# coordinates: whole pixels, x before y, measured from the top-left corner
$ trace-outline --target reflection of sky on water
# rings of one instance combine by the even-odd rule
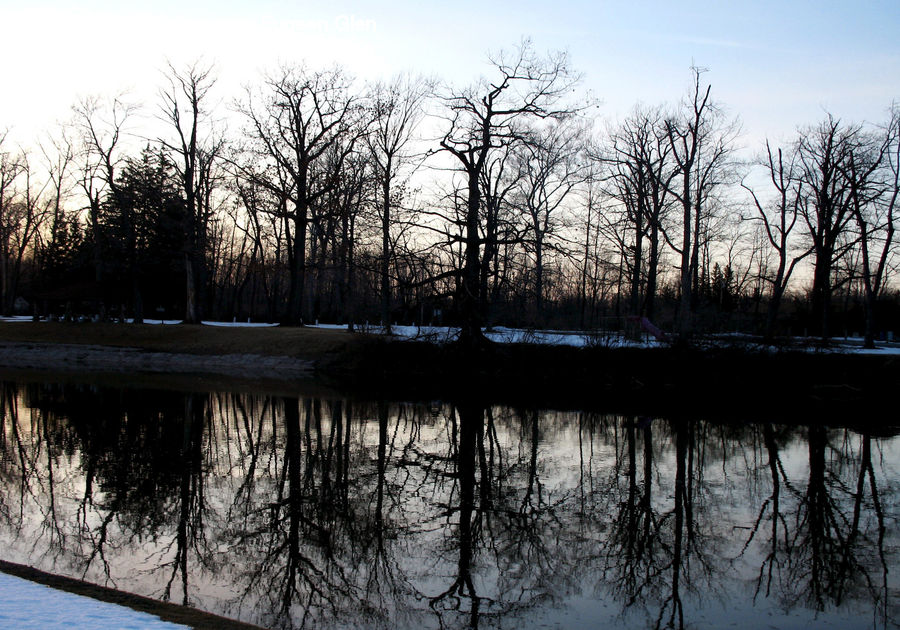
[[[847,430],[607,416],[590,413],[418,406],[221,393],[142,392],[73,386],[7,384],[3,389],[0,534],[6,559],[144,594],[168,598],[253,622],[300,626],[425,627],[478,625],[485,627],[546,626],[568,628],[614,623],[636,628],[684,624],[696,628],[745,626],[866,628],[897,621],[896,603],[885,603],[884,569],[889,569],[888,593],[895,589],[899,438],[870,438]]]

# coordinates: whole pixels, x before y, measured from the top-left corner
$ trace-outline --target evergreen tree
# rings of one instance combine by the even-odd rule
[[[173,166],[163,153],[146,147],[138,158],[128,160],[117,181],[116,192],[109,195],[104,206],[101,220],[106,242],[108,277],[115,288],[113,293],[122,304],[127,304],[136,323],[143,320],[145,302],[170,311],[183,305],[179,300],[180,293],[172,291],[172,287],[183,285],[184,272],[182,256],[183,240],[181,225],[185,209],[173,176]]]

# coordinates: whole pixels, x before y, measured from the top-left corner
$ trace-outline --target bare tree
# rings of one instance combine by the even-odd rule
[[[186,285],[185,323],[198,324],[201,320],[200,296],[206,281],[206,252],[209,223],[213,215],[213,191],[217,183],[216,165],[224,145],[224,140],[214,126],[208,109],[210,92],[216,81],[211,68],[198,61],[182,70],[169,65],[166,75],[169,85],[161,91],[162,102],[161,107],[163,119],[170,124],[174,132],[172,140],[160,140],[161,144],[173,155],[177,177],[186,205],[183,219],[184,237],[184,258]]]
[[[509,286],[515,260],[514,250],[521,244],[525,227],[521,208],[516,207],[515,195],[522,182],[521,159],[517,160],[517,147],[506,147],[496,151],[490,156],[481,176],[481,193],[484,206],[483,210],[481,238],[483,242],[480,275],[480,292],[482,316],[486,325],[491,326],[496,304],[504,290],[509,293]]]
[[[900,142],[896,137],[899,130],[898,115],[895,107],[884,134],[860,134],[859,143],[855,145],[846,165],[842,166],[842,176],[848,180],[851,211],[857,225],[865,309],[864,348],[874,349],[876,295],[880,293],[883,287],[887,262],[892,250],[895,227],[895,209],[898,193],[898,177],[896,165]]]
[[[598,205],[599,189],[597,184],[598,174],[595,168],[590,167],[586,175],[585,197],[583,201],[586,214],[584,218],[584,237],[582,255],[582,263],[580,271],[579,294],[579,325],[581,329],[586,329],[589,300],[588,301],[588,281],[591,269],[591,252],[592,238],[596,240],[596,231],[594,222],[595,214],[595,209]]]
[[[813,253],[814,263],[811,303],[814,320],[814,332],[826,340],[831,334],[831,316],[832,294],[835,287],[834,273],[836,264],[856,245],[856,239],[849,228],[854,219],[851,186],[845,174],[849,172],[849,167],[854,148],[861,140],[863,130],[860,125],[846,125],[828,113],[824,121],[813,127],[801,129],[797,145],[801,181],[806,192],[801,209],[801,214],[807,227]]]
[[[313,315],[317,320],[321,315],[347,322],[349,331],[353,330],[356,316],[354,291],[355,287],[356,254],[358,222],[365,209],[371,207],[370,191],[373,186],[373,176],[367,153],[356,151],[347,152],[345,142],[356,144],[357,138],[348,135],[340,142],[336,143],[328,153],[323,165],[328,169],[321,175],[335,183],[315,206],[311,248],[311,257],[315,265],[313,279]]]
[[[881,202],[884,230],[883,245],[873,270],[871,282],[873,295],[877,297],[884,293],[889,275],[892,269],[891,260],[895,252],[895,245],[894,238],[896,230],[898,197],[900,199],[900,104],[894,103],[890,109],[889,120],[884,129],[884,169],[883,173],[885,185]]]
[[[136,107],[126,102],[122,96],[116,96],[105,102],[96,97],[86,98],[73,107],[75,123],[81,137],[79,148],[75,155],[79,165],[78,183],[87,199],[88,221],[93,250],[95,281],[101,291],[104,277],[103,271],[104,249],[100,220],[103,201],[109,195],[116,195],[117,186],[116,182],[117,172],[124,159],[121,151],[129,122],[136,112]],[[102,318],[106,313],[100,312]]]
[[[252,149],[271,169],[279,172],[278,177],[266,180],[291,207],[285,207],[285,225],[289,228],[287,253],[290,267],[290,287],[287,319],[289,323],[302,325],[305,311],[307,263],[307,239],[313,210],[318,202],[338,185],[338,181],[326,175],[338,172],[321,164],[332,149],[339,145],[340,149],[332,162],[342,163],[355,149],[355,143],[361,134],[358,125],[362,113],[359,100],[350,90],[351,80],[339,69],[312,71],[302,67],[283,67],[278,74],[265,80],[265,93],[257,94],[248,89],[247,100],[239,107],[249,123],[247,133],[254,145]],[[345,141],[349,136],[353,142]]]
[[[8,132],[4,130],[0,135],[0,308],[4,315],[10,315],[15,298],[18,275],[16,260],[20,259],[18,243],[21,239],[22,222],[25,217],[25,206],[20,198],[22,193],[17,187],[17,181],[27,170],[27,162],[24,156],[17,152],[13,153],[7,150],[4,146]]]
[[[67,207],[72,187],[71,172],[75,156],[75,143],[71,135],[70,128],[62,127],[58,135],[49,138],[47,143],[40,146],[48,174],[51,197],[49,238],[46,244],[46,257],[53,261],[60,256],[71,225],[75,219]]]
[[[483,208],[480,184],[492,150],[519,143],[522,139],[521,125],[528,119],[559,119],[571,114],[572,109],[559,103],[577,80],[569,69],[567,55],[560,53],[552,54],[545,59],[535,54],[529,41],[525,40],[512,55],[502,53],[491,61],[496,77],[492,80],[485,79],[465,89],[452,91],[443,97],[448,127],[440,142],[441,148],[456,159],[465,180],[466,198],[461,237],[464,257],[460,274],[457,297],[461,328],[460,343],[472,347],[483,342],[481,298],[479,290],[482,260],[481,251],[482,240],[479,233]]]
[[[606,191],[621,204],[623,212],[621,218],[628,226],[623,229],[626,237],[621,244],[622,254],[629,257],[628,266],[630,273],[630,311],[632,315],[646,314],[651,319],[654,315],[661,249],[662,222],[671,199],[669,189],[677,172],[673,166],[672,151],[659,109],[638,107],[610,136],[611,145],[606,156],[601,154],[600,160],[608,166],[611,186]]]
[[[742,187],[750,193],[760,221],[764,226],[767,239],[777,256],[777,265],[774,276],[766,279],[771,283],[772,293],[768,307],[764,338],[769,341],[773,338],[780,305],[785,292],[796,265],[812,252],[811,247],[798,252],[791,236],[800,215],[800,210],[803,197],[803,187],[799,177],[796,153],[790,153],[786,162],[782,148],[777,148],[777,156],[767,140],[765,157],[763,165],[775,192],[770,203],[764,203],[753,189],[742,182]]]
[[[424,103],[433,90],[432,82],[423,78],[400,74],[388,84],[378,83],[372,87],[371,104],[373,118],[372,129],[365,137],[376,171],[381,197],[378,207],[380,211],[381,243],[380,277],[381,287],[381,319],[386,335],[391,333],[391,281],[390,268],[394,240],[391,233],[395,217],[392,212],[398,202],[393,184],[415,156],[411,148],[417,128],[424,115]]]
[[[678,338],[684,343],[691,335],[694,304],[693,293],[698,284],[701,247],[704,231],[708,228],[711,206],[710,197],[728,173],[729,161],[737,128],[736,122],[724,122],[722,111],[710,97],[711,85],[701,86],[702,68],[692,67],[693,84],[682,114],[665,122],[666,132],[677,167],[676,181],[670,190],[682,207],[681,240],[679,245],[670,244],[680,256],[680,298],[678,312]]]
[[[545,287],[545,257],[549,250],[560,248],[562,232],[566,226],[561,216],[570,193],[584,180],[585,172],[583,157],[583,128],[564,121],[553,123],[541,129],[531,129],[520,148],[520,177],[516,200],[522,206],[526,227],[525,246],[533,257],[534,267],[534,301],[537,321],[542,322]]]
[[[28,155],[24,151],[14,156],[2,151],[2,137],[0,137],[0,301],[0,309],[3,315],[12,315],[23,273],[23,264],[28,256],[34,258],[35,250],[39,245],[40,231],[51,211],[52,199],[48,199],[45,193],[51,181],[40,179]]]

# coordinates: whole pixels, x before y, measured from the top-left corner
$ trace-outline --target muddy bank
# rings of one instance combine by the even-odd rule
[[[53,343],[28,343],[0,342],[0,367],[22,369],[57,370],[87,372],[198,373],[216,374],[236,377],[290,379],[309,378],[313,373],[315,365],[314,360],[283,356],[269,356],[257,354],[227,354],[219,355],[153,351],[135,348],[77,344]]]

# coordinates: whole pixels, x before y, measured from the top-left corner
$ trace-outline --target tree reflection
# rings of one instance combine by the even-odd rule
[[[690,553],[694,543],[693,494],[689,489],[688,480],[688,452],[693,456],[692,442],[694,434],[690,423],[678,422],[675,427],[676,449],[676,466],[674,504],[672,512],[674,516],[674,527],[670,566],[671,570],[671,591],[662,602],[655,626],[659,628],[665,619],[667,628],[675,627],[684,628],[684,614],[681,593],[681,582],[685,559]],[[668,619],[665,618],[668,609]]]
[[[887,472],[881,441],[870,435],[811,426],[804,431],[771,425],[725,426],[692,418],[654,419],[520,409],[462,401],[457,404],[370,403],[296,396],[271,397],[240,393],[190,393],[43,384],[21,387],[6,383],[0,389],[0,538],[13,557],[45,568],[277,627],[504,627],[557,621],[553,610],[569,611],[573,600],[595,611],[615,607],[624,626],[680,628],[698,624],[691,614],[709,599],[738,599],[743,583],[753,584],[756,597],[745,605],[798,611],[875,610],[875,622],[886,626],[897,620],[889,569],[897,562],[895,478]]]
[[[625,611],[647,610],[647,624],[657,628],[681,628],[685,626],[684,598],[687,592],[693,597],[714,596],[722,588],[715,578],[721,570],[721,534],[716,531],[707,514],[718,506],[708,498],[713,493],[705,478],[709,433],[706,424],[691,420],[659,421],[643,417],[623,420],[603,428],[616,446],[616,466],[610,470],[607,483],[599,486],[596,518],[600,529],[598,536],[602,563],[601,586],[609,590]]]
[[[210,557],[207,552],[204,525],[204,515],[206,510],[204,492],[204,475],[202,475],[204,422],[205,418],[203,402],[197,394],[191,393],[186,395],[183,422],[183,431],[180,454],[175,467],[179,476],[178,515],[173,558],[167,563],[170,568],[170,574],[164,590],[163,600],[169,600],[173,583],[179,576],[182,592],[181,602],[184,606],[189,604],[188,587],[189,576],[188,560],[191,550],[201,561]]]
[[[472,564],[474,548],[474,538],[480,522],[481,513],[475,511],[476,462],[478,438],[483,429],[483,408],[470,404],[464,404],[456,408],[457,413],[452,416],[454,423],[454,433],[458,433],[458,446],[456,450],[456,478],[459,496],[456,508],[457,517],[456,541],[458,549],[457,573],[449,588],[429,599],[429,605],[440,618],[442,614],[442,608],[458,612],[462,611],[463,601],[468,600],[470,627],[478,628],[480,608],[483,597],[478,595],[472,579]],[[458,426],[455,422],[458,417]]]
[[[610,566],[611,584],[615,592],[630,606],[642,597],[644,589],[661,570],[657,556],[657,536],[659,529],[659,515],[655,512],[652,499],[653,485],[653,433],[650,418],[643,418],[638,422],[626,421],[625,426],[626,458],[624,474],[627,480],[627,494],[619,503],[612,520],[608,539],[606,559]],[[638,461],[638,430],[641,434],[641,462]],[[639,468],[641,472],[640,484],[638,478]]]
[[[762,423],[763,442],[767,460],[767,467],[770,477],[771,493],[762,503],[745,544],[741,551],[741,556],[745,553],[763,528],[768,517],[768,538],[762,542],[763,556],[755,586],[754,601],[762,591],[765,597],[770,597],[772,593],[773,581],[784,565],[784,561],[780,556],[782,545],[779,531],[787,532],[787,525],[781,510],[781,495],[782,483],[789,485],[776,441],[774,428],[770,422]]]
[[[810,426],[808,435],[809,453],[809,479],[805,493],[799,494],[797,508],[786,539],[787,551],[786,582],[794,585],[794,592],[817,610],[824,610],[829,605],[840,605],[848,594],[867,589],[886,614],[887,593],[886,584],[879,578],[886,570],[883,544],[884,520],[871,462],[871,436],[865,433],[860,440],[858,455],[851,452],[835,452],[829,443],[827,429],[822,426]],[[855,487],[847,485],[836,464],[842,464],[849,458],[855,458],[858,470]],[[863,523],[863,508],[871,511]]]
[[[361,578],[363,595],[367,609],[372,616],[378,610],[382,618],[390,618],[390,611],[402,608],[404,599],[413,591],[405,575],[400,560],[402,552],[396,548],[397,539],[404,527],[390,516],[402,501],[403,488],[399,481],[389,482],[389,465],[397,448],[396,439],[402,425],[408,422],[417,425],[416,419],[403,412],[396,414],[394,430],[390,431],[391,418],[390,407],[386,401],[378,401],[375,411],[378,434],[375,455],[375,486],[364,514],[372,514],[368,520],[364,517],[357,520],[358,562],[365,574]],[[403,471],[398,465],[394,471]]]
[[[888,579],[888,560],[885,544],[887,530],[885,512],[877,481],[872,452],[872,436],[868,433],[855,435],[846,430],[836,433],[842,438],[836,448],[827,428],[820,425],[809,426],[806,437],[808,473],[805,489],[797,480],[791,481],[785,471],[774,427],[768,423],[762,426],[764,446],[767,453],[771,493],[763,502],[742,551],[743,556],[762,530],[767,532],[762,544],[763,552],[757,579],[756,595],[770,596],[778,592],[783,608],[790,609],[802,604],[820,612],[841,607],[847,600],[872,602],[873,625],[887,626],[896,621],[897,612],[891,609]]]

